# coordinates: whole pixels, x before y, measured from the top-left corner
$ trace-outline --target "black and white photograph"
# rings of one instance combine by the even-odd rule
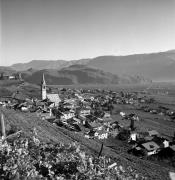
[[[175,180],[175,0],[0,0],[0,180]]]

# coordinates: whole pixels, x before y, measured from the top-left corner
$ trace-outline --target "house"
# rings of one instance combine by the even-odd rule
[[[90,109],[81,109],[79,113],[81,115],[85,116],[90,115]]]
[[[157,144],[157,146],[158,144],[161,149],[169,147],[169,142],[171,141],[166,138],[161,136],[147,136],[151,138],[150,139],[152,138],[153,139],[149,141],[153,141]]]
[[[84,98],[78,94],[76,93],[75,95],[79,100],[84,101]]]
[[[175,145],[171,145],[173,146],[169,146],[175,153]]]
[[[145,103],[147,101],[144,99],[140,98],[138,99],[140,103]]]
[[[88,119],[84,116],[83,115],[79,115],[78,117],[82,122],[86,120]]]
[[[164,148],[170,147],[169,146],[169,141],[165,139],[163,142]]]
[[[49,120],[51,118],[52,119],[56,119],[54,118],[50,115],[50,112],[45,112],[47,113],[42,113],[40,116],[41,119],[44,120]]]
[[[90,126],[94,129],[95,129],[101,126],[101,124],[97,122],[94,121],[90,123]]]
[[[132,113],[128,115],[127,116],[128,119],[132,119],[136,121],[139,121],[139,118],[136,114]]]
[[[12,97],[10,96],[3,96],[5,97],[0,97],[0,101],[2,104],[5,103],[10,103],[12,99]]]
[[[72,112],[68,111],[64,112],[62,112],[62,114],[60,118],[62,119],[66,119],[67,120],[72,118],[76,115]]]
[[[75,117],[73,117],[73,120],[78,124],[82,123],[81,122],[81,120]]]
[[[129,142],[130,141],[135,141],[136,143],[137,137],[137,133],[134,132],[130,134]]]
[[[174,115],[174,111],[172,110],[167,110],[166,112],[166,116],[167,115],[171,116]]]
[[[169,174],[170,180],[175,180],[175,173],[173,172],[169,172]]]
[[[21,75],[21,73],[15,74],[10,73],[6,73],[2,72],[0,76],[0,80],[22,80]]]
[[[104,112],[104,116],[102,117],[106,118],[110,118],[111,116],[109,112]]]
[[[126,115],[126,113],[124,112],[120,112],[120,115],[123,117],[127,116]]]
[[[149,136],[158,136],[160,134],[155,130],[151,130],[147,132],[149,133]]]
[[[10,80],[13,80],[17,78],[13,75],[11,75],[7,78]]]
[[[154,142],[155,141],[149,141],[151,142],[147,142],[140,145],[145,149],[148,156],[152,155],[157,153],[160,148],[161,147]]]
[[[75,104],[74,103],[70,103],[66,102],[63,104],[64,108],[72,109],[75,108]]]
[[[152,136],[146,136],[144,137],[145,141],[152,141],[154,137]]]

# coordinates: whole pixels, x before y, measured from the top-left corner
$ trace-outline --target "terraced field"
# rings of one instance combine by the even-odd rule
[[[25,132],[30,135],[31,131],[34,127],[36,127],[38,134],[39,138],[44,141],[49,142],[57,143],[58,142],[68,143],[74,141],[76,141],[80,143],[82,147],[86,150],[86,152],[92,153],[98,155],[99,152],[101,147],[101,143],[97,141],[84,138],[81,134],[75,133],[55,126],[46,121],[41,120],[35,113],[24,113],[2,108],[0,108],[0,113],[4,113],[6,123],[17,126],[17,127]],[[128,154],[121,148],[120,144],[119,144],[117,149],[117,145],[115,150],[108,147],[104,146],[102,153],[104,155],[112,157],[117,163],[122,165],[127,168],[131,167],[135,170],[134,171],[145,176],[150,180],[151,179],[155,179],[159,180],[160,179],[164,180],[169,179],[169,174],[168,176],[169,171],[172,171],[172,169],[158,165],[148,161],[140,159]]]

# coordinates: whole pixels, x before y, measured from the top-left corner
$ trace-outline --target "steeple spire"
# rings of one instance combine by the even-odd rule
[[[46,85],[44,74],[43,72],[42,83],[42,85]]]
[[[43,72],[43,75],[41,85],[41,96],[42,100],[43,100],[47,98],[46,85],[44,74]]]

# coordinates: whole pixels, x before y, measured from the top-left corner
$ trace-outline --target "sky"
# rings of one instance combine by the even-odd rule
[[[175,49],[175,0],[0,0],[0,66],[5,66],[17,63],[24,63],[33,60],[73,60],[85,58],[91,58],[103,55],[123,55],[144,53],[164,51],[172,49]]]

